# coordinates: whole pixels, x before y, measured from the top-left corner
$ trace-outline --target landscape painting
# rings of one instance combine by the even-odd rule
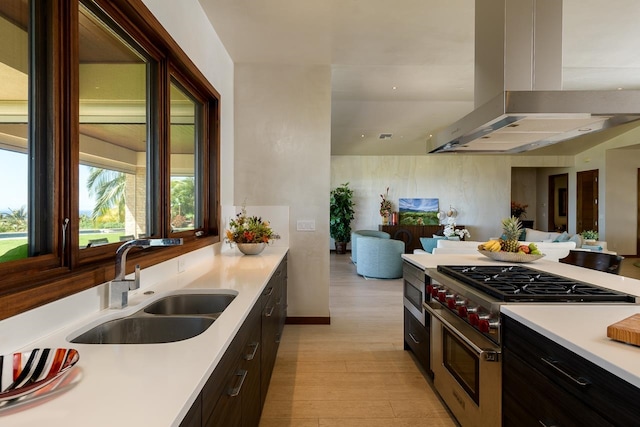
[[[439,225],[439,221],[437,216],[439,209],[439,199],[435,198],[399,198],[399,225]]]

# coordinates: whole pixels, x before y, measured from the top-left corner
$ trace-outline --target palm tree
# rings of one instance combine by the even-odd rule
[[[14,231],[27,231],[27,214],[26,207],[22,206],[21,208],[14,210],[9,207],[9,213],[3,214],[3,221],[8,227]]]
[[[117,207],[119,220],[124,222],[126,183],[126,176],[124,173],[106,169],[91,167],[87,182],[87,186],[90,196],[95,197],[96,201],[92,214],[92,218],[95,222],[101,216],[108,213],[110,209]]]

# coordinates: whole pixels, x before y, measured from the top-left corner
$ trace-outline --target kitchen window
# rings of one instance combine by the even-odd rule
[[[1,319],[113,279],[114,250],[125,240],[146,237],[184,237],[184,246],[174,250],[135,252],[130,255],[144,268],[180,254],[220,241],[218,226],[219,199],[219,94],[145,7],[142,0],[3,0],[0,4],[0,173],[4,189],[0,195],[0,316]]]
[[[79,234],[77,242],[80,248],[88,248],[153,234],[147,228],[147,189],[151,171],[147,164],[149,145],[155,146],[156,141],[148,140],[151,109],[149,99],[149,77],[155,73],[157,61],[149,57],[139,45],[104,15],[100,16],[99,11],[80,4],[79,9],[79,187]]]
[[[27,0],[8,0],[0,3],[0,33],[3,47],[0,51],[0,163],[0,181],[2,185],[0,196],[0,248],[0,264],[8,262],[51,253],[53,233],[50,221],[37,219],[34,212],[50,212],[52,208],[52,188],[49,184],[53,179],[55,170],[48,166],[52,157],[52,147],[46,137],[48,132],[46,112],[43,107],[47,102],[47,59],[46,30],[43,25],[46,14],[45,4]]]

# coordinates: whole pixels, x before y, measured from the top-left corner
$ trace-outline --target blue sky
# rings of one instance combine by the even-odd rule
[[[26,154],[9,151],[0,149],[0,182],[3,183],[0,193],[0,212],[8,212],[9,208],[14,209],[18,209],[23,206],[27,207],[28,193],[28,159]],[[92,210],[94,203],[89,196],[85,185],[88,175],[88,167],[80,165],[80,210]]]

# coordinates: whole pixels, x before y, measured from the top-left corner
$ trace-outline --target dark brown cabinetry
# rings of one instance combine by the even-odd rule
[[[261,297],[251,311],[182,422],[179,427],[254,427],[258,426],[263,405],[274,364],[286,316],[287,298],[287,263],[285,258],[271,278]]]
[[[425,314],[422,304],[426,301],[426,276],[423,270],[410,263],[405,261],[403,264],[403,294],[404,316],[404,349],[413,351],[417,360],[424,369],[431,375],[430,362],[430,335],[429,331],[430,321],[430,317]]]
[[[260,350],[260,308],[256,305],[245,321],[217,367],[203,388],[202,395],[203,414],[204,426],[210,427],[243,426],[254,426],[258,424],[260,413],[260,359],[258,351]]]
[[[419,237],[431,237],[435,234],[442,234],[444,226],[440,225],[379,225],[379,230],[389,233],[392,239],[400,240],[405,243],[405,253],[413,253],[414,249],[423,249]],[[466,227],[463,225],[457,225],[455,229],[462,229]]]
[[[585,426],[636,425],[640,415],[640,407],[636,404],[640,399],[640,390],[627,382],[507,316],[503,316],[503,426]]]
[[[263,347],[261,355],[262,370],[261,385],[261,402],[264,404],[273,369],[280,340],[286,318],[287,300],[287,264],[285,259],[280,265],[273,275],[265,289],[261,298],[262,310],[262,339]]]

